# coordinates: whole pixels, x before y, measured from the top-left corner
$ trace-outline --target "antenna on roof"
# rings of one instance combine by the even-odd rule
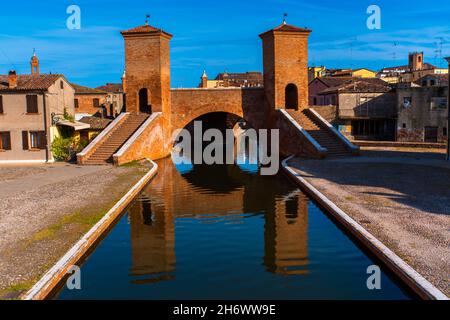
[[[287,24],[286,19],[288,16],[287,12],[286,14],[285,12],[283,15],[283,25],[286,25]]]
[[[396,48],[397,50],[398,42],[394,42],[394,45],[393,58],[394,65],[396,65],[397,55]]]
[[[435,51],[435,57],[436,61],[435,64],[439,67],[443,66],[442,65],[442,50],[444,42],[444,38],[442,37],[438,37],[439,42],[436,42],[436,46],[437,48]]]
[[[150,15],[148,13],[146,16],[145,25],[148,26],[149,24]]]

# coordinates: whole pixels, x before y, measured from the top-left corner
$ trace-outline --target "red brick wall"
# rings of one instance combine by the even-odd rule
[[[106,104],[106,94],[76,94],[74,98],[78,100],[78,108],[74,109],[76,113],[85,113],[93,115],[97,113],[102,113],[102,109],[101,106],[105,104]],[[99,99],[99,108],[95,108],[94,105],[93,99]]]
[[[285,107],[285,90],[287,85],[292,83],[296,85],[298,89],[298,104],[300,110],[308,107],[308,33],[276,32],[271,32],[262,35],[263,43],[264,84],[267,100],[272,109],[279,109]]]
[[[127,112],[139,112],[139,90],[143,88],[147,88],[149,93],[149,102],[152,106],[152,112],[170,112],[170,37],[163,34],[155,33],[151,34],[129,35],[124,36],[125,42],[126,83]]]
[[[232,113],[241,117],[248,121],[253,127],[258,128],[264,127],[267,113],[264,101],[264,89],[240,88],[229,89],[174,89],[171,91],[172,127],[174,130],[183,128],[193,120],[205,114],[213,112],[227,112]]]

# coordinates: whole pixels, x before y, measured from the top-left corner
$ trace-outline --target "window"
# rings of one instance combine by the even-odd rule
[[[403,123],[402,128],[405,129],[406,129],[406,123]]]
[[[64,89],[64,83],[61,79],[60,84],[60,89]]]
[[[430,80],[430,86],[435,86],[436,82],[435,80]]]
[[[11,143],[10,132],[0,132],[0,151],[11,150]]]
[[[74,99],[74,106],[77,110],[79,107],[79,100],[78,99]]]
[[[4,113],[3,106],[3,96],[0,95],[0,114],[3,114]]]
[[[100,104],[100,102],[98,98],[94,98],[96,99],[93,99],[93,105],[95,108],[99,108]]]
[[[46,149],[47,144],[46,139],[46,135],[44,131],[23,131],[22,134],[23,146],[23,150],[42,150]]]
[[[317,99],[315,96],[313,99],[313,105],[317,105]]]
[[[38,99],[37,95],[28,95],[26,96],[27,108],[27,113],[30,114],[37,114],[38,112]]]
[[[447,98],[445,97],[432,97],[431,100],[431,110],[438,109],[446,109],[447,107]]]
[[[443,136],[447,136],[447,128],[445,127],[443,127]]]

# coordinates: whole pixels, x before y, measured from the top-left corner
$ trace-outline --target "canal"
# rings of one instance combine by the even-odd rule
[[[262,176],[250,167],[240,167],[235,165],[209,166],[175,166],[170,158],[158,162],[159,167],[158,174],[122,216],[81,267],[81,290],[62,289],[54,298],[61,299],[407,299],[412,298],[394,279],[382,270],[381,277],[381,290],[368,290],[366,283],[368,276],[367,267],[376,263],[330,220],[328,216],[282,173],[276,176]]]

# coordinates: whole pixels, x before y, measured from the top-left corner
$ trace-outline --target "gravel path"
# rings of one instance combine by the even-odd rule
[[[294,159],[289,163],[304,177],[319,190],[389,247],[426,278],[450,297],[450,164],[442,160],[440,155],[432,157],[428,154],[422,160],[416,155],[399,153],[395,154],[373,153],[369,155],[363,151],[363,156],[331,160],[308,160]]]
[[[0,176],[7,176],[7,179],[0,180],[0,294],[2,290],[14,294],[28,287],[77,241],[99,218],[105,212],[146,172],[148,168],[139,167],[125,168],[117,168],[110,166],[82,166],[63,164],[35,167],[0,168]]]

